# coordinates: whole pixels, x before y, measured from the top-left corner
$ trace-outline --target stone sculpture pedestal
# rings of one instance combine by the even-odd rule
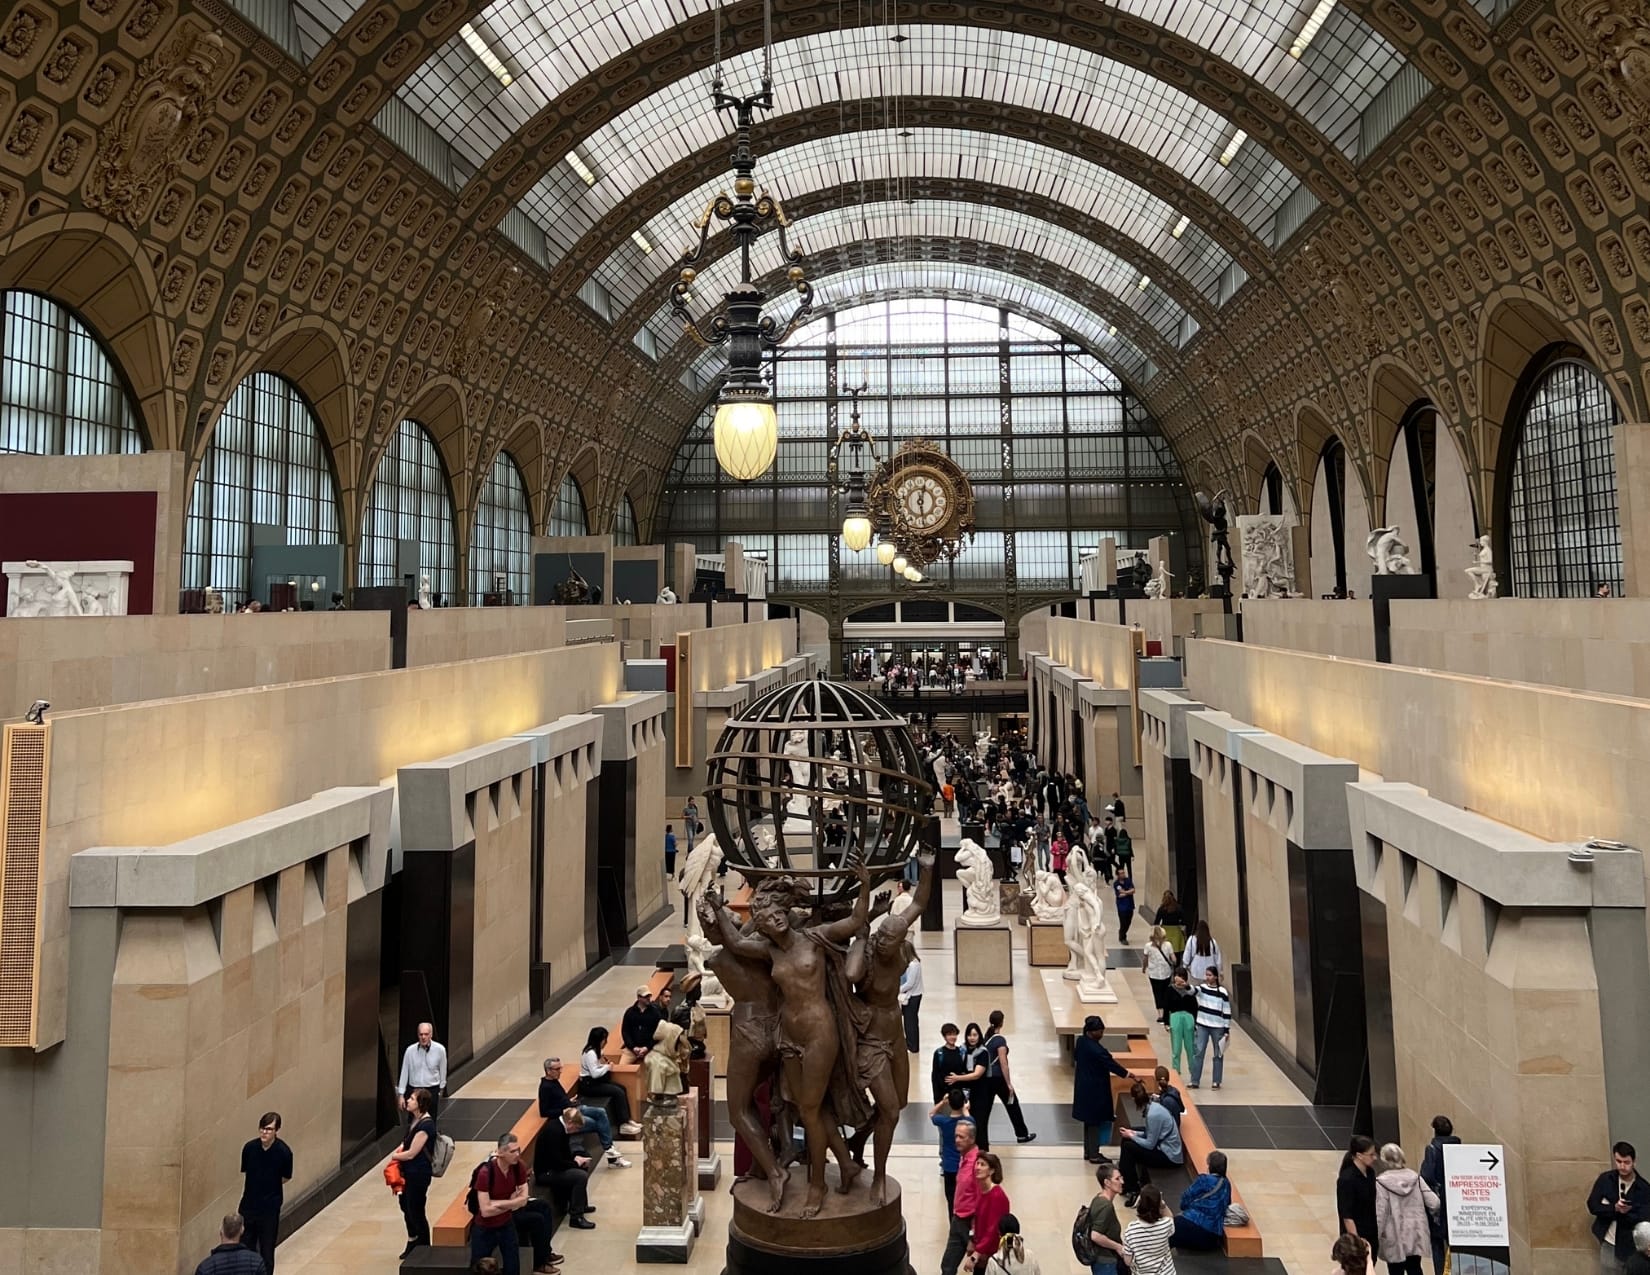
[[[1008,926],[997,925],[988,927],[956,928],[954,933],[955,982],[957,986],[1013,986],[1012,931]]]
[[[1077,982],[1077,993],[1079,1001],[1084,1004],[1115,1004],[1119,1002],[1119,997],[1103,974],[1098,979],[1084,978]]]
[[[733,1186],[734,1212],[729,1231],[725,1275],[769,1275],[782,1269],[789,1275],[911,1275],[900,1185],[892,1176],[887,1181],[887,1200],[879,1206],[872,1202],[869,1188],[871,1171],[863,1172],[847,1194],[839,1193],[837,1166],[827,1165],[828,1192],[819,1215],[806,1221],[793,1215],[801,1210],[807,1187],[805,1166],[793,1166],[785,1189],[782,1215],[768,1214],[770,1195],[766,1181],[740,1181]]]
[[[1065,967],[1070,959],[1070,953],[1064,940],[1063,921],[1043,921],[1032,919],[1028,927],[1028,964],[1034,967]]]
[[[650,1095],[642,1114],[644,1154],[643,1195],[643,1224],[636,1239],[635,1258],[638,1263],[688,1263],[705,1212],[698,1190],[697,1094],[691,1090],[682,1095]]]
[[[696,1168],[698,1189],[702,1192],[715,1189],[719,1183],[722,1165],[714,1144],[713,1126],[714,1112],[712,1076],[715,1061],[707,1054],[705,1058],[692,1060],[689,1065],[690,1093],[696,1098],[697,1116]]]

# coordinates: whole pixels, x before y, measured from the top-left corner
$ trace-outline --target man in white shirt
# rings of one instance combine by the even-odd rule
[[[398,1082],[398,1107],[405,1113],[408,1098],[414,1089],[423,1088],[428,1090],[431,1096],[430,1111],[423,1113],[433,1117],[437,1115],[447,1081],[447,1054],[443,1045],[433,1039],[433,1024],[424,1021],[418,1025],[418,1041],[407,1048],[404,1054]]]
[[[913,947],[910,961],[901,976],[898,999],[902,1012],[902,1017],[908,1052],[917,1053],[920,1049],[919,1013],[924,991],[923,973],[920,960]]]

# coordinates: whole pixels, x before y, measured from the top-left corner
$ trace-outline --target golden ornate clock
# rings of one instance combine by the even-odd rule
[[[868,503],[881,534],[896,539],[909,559],[924,567],[943,557],[954,558],[966,547],[976,528],[972,487],[965,473],[938,444],[918,438],[906,443],[878,468],[868,481]]]

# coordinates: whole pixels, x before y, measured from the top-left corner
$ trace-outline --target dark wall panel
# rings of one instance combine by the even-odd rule
[[[453,851],[406,851],[401,876],[401,972],[400,1045],[415,1041],[418,1022],[427,1020],[434,1024],[437,1037],[447,1047],[450,1069],[455,1069],[472,1055],[471,1027],[474,909],[474,843]]]
[[[382,940],[382,894],[374,891],[348,904],[346,923],[346,956],[344,1005],[340,1152],[343,1160],[377,1136],[379,1121],[381,1057],[380,1000],[380,948]]]
[[[0,561],[133,561],[133,570],[128,583],[128,614],[152,614],[155,610],[155,563],[157,528],[157,492],[139,492],[75,492],[0,493]],[[162,612],[175,612],[177,599],[166,599]],[[0,615],[5,614],[6,592],[0,588]]]

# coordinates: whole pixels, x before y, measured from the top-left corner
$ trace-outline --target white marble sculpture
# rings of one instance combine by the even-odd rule
[[[203,592],[206,614],[222,614],[224,610],[224,601],[221,592],[212,586],[206,586]]]
[[[1235,520],[1239,532],[1242,564],[1242,582],[1245,593],[1252,598],[1299,597],[1295,587],[1289,520],[1285,515],[1242,515]]]
[[[1409,556],[1409,547],[1401,538],[1397,526],[1373,529],[1365,545],[1376,575],[1400,575],[1415,574]]]
[[[971,927],[982,927],[999,925],[1001,918],[1000,896],[989,857],[984,849],[971,839],[966,838],[961,841],[957,853],[957,878],[965,887],[965,911],[958,919],[958,924]]]
[[[1035,875],[1035,891],[1031,904],[1033,913],[1037,920],[1050,923],[1064,922],[1068,911],[1068,896],[1057,875],[1046,871],[1038,871]]]
[[[1074,905],[1076,888],[1082,884],[1093,893],[1097,891],[1098,873],[1092,866],[1084,848],[1075,845],[1068,854],[1065,888],[1067,892],[1066,909],[1063,920],[1063,933],[1068,950],[1068,967],[1061,973],[1064,979],[1078,982],[1083,972],[1080,960],[1081,943],[1078,928],[1082,918]]]
[[[1172,574],[1164,563],[1157,563],[1156,572],[1144,587],[1143,592],[1147,598],[1157,598],[1169,596],[1170,585],[1172,580]]]
[[[129,582],[133,567],[132,561],[44,561],[31,559],[2,564],[8,583],[7,615],[18,618],[126,614]]]
[[[1494,559],[1490,536],[1486,534],[1478,537],[1472,544],[1473,562],[1464,571],[1473,582],[1473,588],[1468,596],[1472,599],[1492,599],[1498,596],[1499,587],[1494,567]]]
[[[678,601],[678,596],[667,584],[660,591],[657,597],[657,604],[676,604]]]
[[[1119,999],[1106,980],[1107,951],[1106,944],[1105,904],[1091,882],[1070,880],[1065,935],[1071,961],[1064,976],[1069,978],[1075,967],[1078,997],[1082,1003],[1114,1003]]]
[[[724,1000],[723,989],[713,973],[707,967],[707,963],[719,949],[705,936],[699,914],[699,904],[715,881],[724,856],[714,838],[706,838],[687,854],[678,873],[677,888],[687,901],[687,934],[684,942],[689,972],[701,975],[701,1001],[711,1007],[721,1007]]]
[[[417,605],[420,610],[428,610],[433,608],[431,585],[430,577],[426,574],[420,576],[417,598]]]
[[[810,773],[811,765],[808,760],[810,753],[807,732],[796,730],[788,733],[782,752],[793,759],[787,763],[794,794],[787,801],[787,814],[804,818],[811,817]]]

